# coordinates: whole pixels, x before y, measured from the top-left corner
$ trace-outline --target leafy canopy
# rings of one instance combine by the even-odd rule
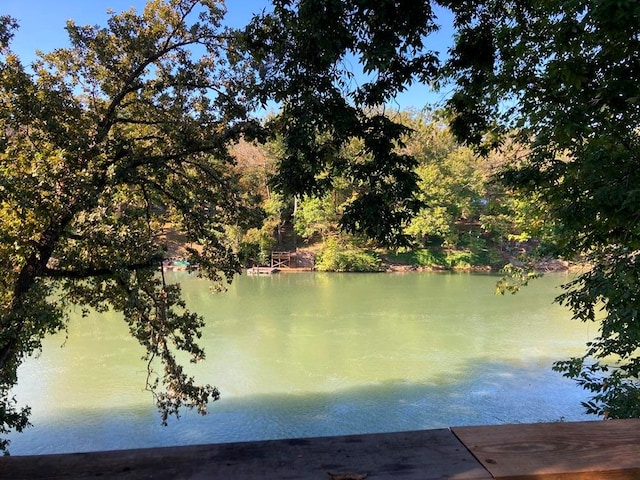
[[[478,144],[484,151],[499,145],[504,136],[514,131],[517,140],[530,146],[526,162],[503,171],[502,182],[542,200],[556,220],[554,227],[556,253],[568,257],[580,256],[593,267],[567,284],[557,300],[571,309],[575,319],[599,322],[599,337],[588,344],[585,356],[556,363],[555,368],[575,380],[594,394],[586,406],[589,412],[612,417],[640,417],[640,295],[640,263],[640,201],[640,141],[638,128],[640,117],[640,3],[632,1],[539,0],[443,2],[454,12],[457,40],[447,69],[456,89],[449,103],[452,128],[459,138]]]
[[[350,203],[345,206],[340,225],[349,233],[362,233],[383,243],[393,245],[406,243],[402,230],[421,203],[415,197],[418,178],[414,171],[415,160],[397,149],[409,129],[385,115],[380,108],[413,81],[433,81],[438,65],[437,55],[425,47],[425,37],[437,29],[430,2],[410,0],[359,1],[329,0],[273,0],[273,12],[256,17],[245,30],[247,47],[252,54],[260,74],[259,97],[264,102],[275,100],[281,110],[268,126],[283,139],[284,146],[278,169],[277,185],[285,194],[320,195],[332,189],[334,179],[341,178],[355,186],[356,193]],[[354,137],[362,142],[361,154],[355,158],[344,157],[345,148]],[[356,64],[368,78],[359,85],[353,71]]]
[[[168,253],[167,235],[175,232],[186,238],[188,260],[211,280],[229,279],[240,268],[227,233],[245,223],[247,195],[243,194],[227,147],[241,140],[263,139],[264,128],[250,117],[251,108],[276,100],[282,112],[265,126],[284,143],[277,185],[283,193],[311,194],[329,191],[334,177],[348,178],[356,190],[342,217],[343,227],[393,245],[403,243],[402,228],[421,203],[414,197],[418,180],[413,159],[397,150],[407,129],[376,110],[414,79],[432,80],[438,59],[424,47],[423,37],[436,28],[429,2],[387,0],[370,5],[359,1],[275,0],[273,14],[260,16],[242,34],[222,27],[224,8],[221,0],[152,0],[140,14],[132,10],[111,16],[104,28],[67,23],[71,47],[44,54],[27,70],[9,48],[16,21],[3,16],[0,23],[0,241],[0,433],[23,429],[28,423],[28,408],[21,409],[10,395],[19,364],[40,347],[43,336],[65,328],[67,307],[73,304],[101,311],[109,308],[123,313],[132,334],[145,348],[149,372],[148,387],[153,391],[164,421],[185,406],[205,412],[208,402],[219,397],[216,387],[197,385],[176,360],[176,351],[186,351],[194,362],[205,357],[197,342],[204,320],[186,308],[177,285],[168,285],[158,270]],[[347,66],[352,55],[362,57],[362,68],[372,79],[358,87]],[[363,143],[361,157],[347,160],[340,152],[354,137]]]
[[[27,426],[28,409],[19,409],[10,394],[19,364],[39,347],[43,336],[65,328],[66,308],[72,304],[101,311],[111,309],[122,312],[132,334],[145,348],[149,374],[147,385],[154,393],[163,421],[184,406],[205,412],[208,402],[219,397],[216,387],[197,385],[174,358],[178,349],[187,352],[193,362],[205,357],[197,342],[204,320],[185,308],[178,285],[168,285],[157,272],[167,254],[166,234],[179,231],[192,247],[188,251],[189,262],[198,265],[200,274],[216,281],[231,277],[240,267],[223,234],[224,224],[240,221],[244,210],[226,146],[244,136],[251,137],[259,132],[259,125],[249,117],[249,106],[240,91],[251,83],[251,70],[243,67],[236,52],[236,35],[221,27],[224,7],[215,0],[153,0],[138,14],[134,10],[111,16],[105,28],[67,24],[71,47],[44,54],[27,70],[10,48],[10,39],[17,23],[8,17],[0,18],[0,255],[0,434]]]

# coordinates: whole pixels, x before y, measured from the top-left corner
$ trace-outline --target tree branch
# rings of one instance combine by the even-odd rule
[[[132,271],[151,268],[159,265],[163,258],[159,256],[158,257],[154,257],[144,262],[128,264],[122,266],[117,269],[113,268],[88,268],[80,270],[73,270],[46,268],[42,271],[42,276],[50,278],[55,278],[59,279],[63,278],[72,279],[83,279],[95,277],[112,275],[123,269],[128,271]]]

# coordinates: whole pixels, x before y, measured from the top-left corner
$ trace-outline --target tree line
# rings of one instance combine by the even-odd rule
[[[548,218],[543,200],[532,195],[523,195],[499,182],[496,175],[505,164],[522,161],[526,154],[525,147],[510,145],[483,159],[473,149],[458,142],[450,131],[441,112],[409,110],[405,111],[389,111],[384,114],[408,129],[395,148],[416,160],[414,171],[418,180],[415,198],[420,203],[416,213],[399,229],[405,244],[390,248],[363,235],[345,233],[339,226],[342,214],[355,195],[356,188],[347,176],[342,175],[333,179],[333,189],[320,195],[286,196],[270,188],[277,169],[278,156],[284,146],[278,138],[264,145],[241,142],[231,151],[236,155],[239,184],[246,190],[245,197],[256,206],[254,224],[228,226],[227,231],[236,252],[245,265],[269,264],[271,251],[286,249],[311,249],[317,256],[316,269],[328,271],[379,271],[385,267],[382,262],[426,269],[477,269],[498,271],[511,261],[523,263],[545,258],[553,241],[553,222]],[[343,147],[342,155],[350,162],[356,162],[362,150],[362,141],[353,139]],[[288,233],[288,242],[282,242],[283,231]]]

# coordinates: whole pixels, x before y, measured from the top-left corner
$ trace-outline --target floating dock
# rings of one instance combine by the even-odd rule
[[[251,267],[247,269],[247,274],[250,275],[271,275],[277,273],[278,273],[279,269],[272,267]]]

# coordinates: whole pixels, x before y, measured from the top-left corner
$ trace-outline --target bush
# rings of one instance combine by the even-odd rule
[[[451,269],[455,269],[468,270],[477,265],[477,259],[475,254],[469,251],[458,250],[448,252],[446,256],[446,260],[447,268]]]
[[[419,249],[414,252],[414,264],[419,267],[424,268],[443,268],[447,267],[446,260],[441,249],[429,250],[431,249]]]
[[[322,249],[318,254],[316,258],[316,269],[320,271],[347,272],[374,272],[382,270],[380,258],[375,253],[343,245],[335,238],[330,238],[324,244]]]

